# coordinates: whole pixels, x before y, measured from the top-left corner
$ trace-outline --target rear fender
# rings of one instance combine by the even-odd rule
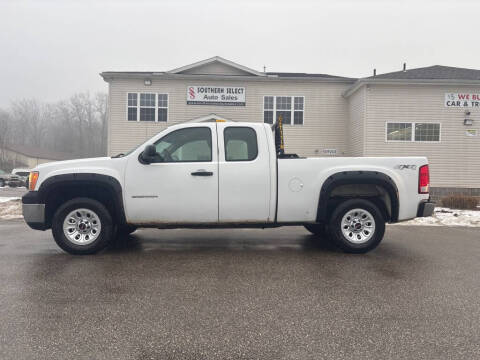
[[[398,189],[393,179],[389,176],[383,173],[376,171],[343,171],[332,174],[328,177],[323,184],[320,192],[316,222],[324,222],[328,221],[328,201],[333,190],[338,186],[352,184],[370,184],[383,187],[389,195],[391,202],[391,221],[394,222],[398,221],[399,209],[399,196]]]

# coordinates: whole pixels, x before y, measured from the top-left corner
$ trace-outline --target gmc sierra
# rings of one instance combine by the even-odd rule
[[[26,222],[33,229],[45,230],[51,228],[55,240],[62,249],[73,254],[93,254],[106,247],[116,236],[133,232],[139,227],[169,228],[174,227],[258,227],[263,228],[290,225],[302,225],[315,235],[329,239],[346,252],[363,253],[375,248],[383,238],[386,224],[432,214],[434,205],[429,199],[429,172],[427,159],[423,157],[362,157],[302,158],[282,153],[283,138],[278,128],[274,133],[268,124],[256,123],[222,122],[183,123],[169,127],[129,153],[108,157],[57,162],[39,165],[29,175],[29,191],[23,198],[23,214]]]

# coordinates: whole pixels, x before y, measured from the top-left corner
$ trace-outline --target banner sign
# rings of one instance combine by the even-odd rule
[[[445,107],[455,108],[462,107],[480,107],[480,93],[445,93]]]
[[[232,106],[245,106],[245,87],[221,86],[187,86],[187,105],[209,105]]]

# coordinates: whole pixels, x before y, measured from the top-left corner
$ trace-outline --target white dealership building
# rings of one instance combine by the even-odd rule
[[[457,192],[480,196],[480,70],[475,70],[435,65],[423,68],[407,69],[358,79],[322,74],[275,72],[261,72],[219,57],[215,57],[167,71],[129,72],[106,71],[100,74],[109,86],[109,115],[108,150],[110,155],[127,151],[170,125],[195,119],[212,117],[240,121],[273,123],[281,114],[283,119],[287,152],[307,156],[427,156],[430,162],[431,183],[436,196]]]

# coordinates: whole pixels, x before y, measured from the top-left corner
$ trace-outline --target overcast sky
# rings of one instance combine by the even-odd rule
[[[404,0],[363,0],[296,1],[264,0],[210,1],[206,0],[148,1],[42,1],[0,0],[0,106],[8,106],[11,100],[26,98],[36,98],[43,101],[55,101],[81,91],[108,91],[98,72],[110,70],[167,70],[217,55],[258,70],[266,65],[268,71],[314,72],[355,77],[370,76],[374,67],[380,73],[400,70],[403,62],[410,68],[437,64],[480,69],[480,55],[478,21],[480,13],[480,1]]]

